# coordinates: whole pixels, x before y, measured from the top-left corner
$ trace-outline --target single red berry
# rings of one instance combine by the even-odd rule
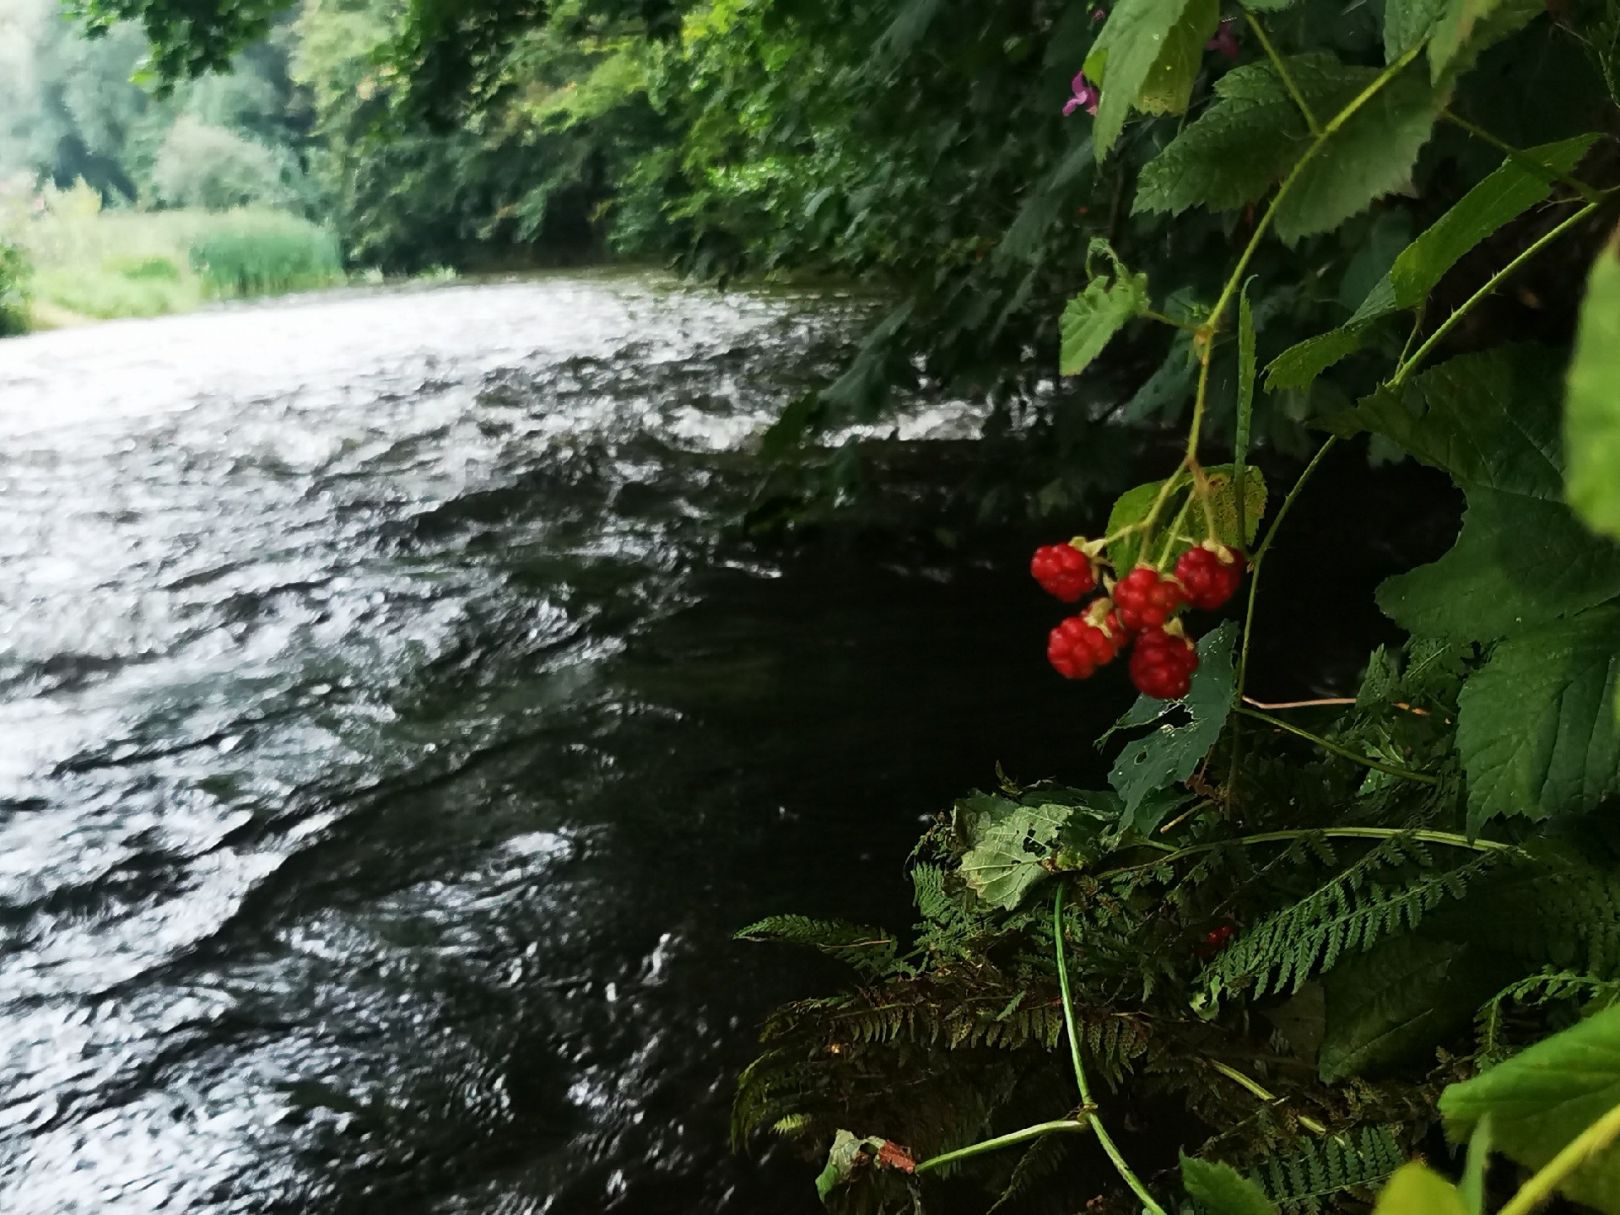
[[[1121,621],[1128,630],[1135,631],[1163,626],[1186,601],[1181,587],[1175,580],[1161,577],[1158,571],[1149,566],[1139,565],[1126,574],[1114,588],[1114,598]]]
[[[1228,923],[1223,923],[1212,930],[1205,936],[1205,943],[1213,949],[1220,949],[1230,940],[1235,933],[1235,927]]]
[[[1048,661],[1062,676],[1072,679],[1089,678],[1098,668],[1112,661],[1126,641],[1126,635],[1113,611],[1109,599],[1099,599],[1090,606],[1085,614],[1068,617],[1050,632],[1047,650]]]
[[[1236,591],[1243,578],[1244,562],[1242,554],[1223,545],[1212,547],[1194,547],[1183,553],[1176,565],[1175,576],[1184,589],[1187,601],[1193,606],[1202,610],[1215,610],[1225,604]]]
[[[1197,650],[1188,639],[1160,628],[1151,628],[1142,632],[1136,642],[1128,665],[1132,682],[1143,695],[1163,699],[1178,699],[1186,695],[1190,687],[1191,678],[1198,665]]]
[[[1031,561],[1031,573],[1044,590],[1063,602],[1072,603],[1096,587],[1096,573],[1090,558],[1071,543],[1045,545],[1036,550]]]

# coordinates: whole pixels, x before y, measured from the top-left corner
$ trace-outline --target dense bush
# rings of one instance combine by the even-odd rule
[[[22,332],[27,326],[28,266],[26,257],[20,247],[0,241],[0,337]]]
[[[241,210],[200,221],[189,243],[189,260],[208,294],[219,297],[241,297],[287,292],[330,284],[342,278],[342,260],[333,234],[307,221],[278,212]]]

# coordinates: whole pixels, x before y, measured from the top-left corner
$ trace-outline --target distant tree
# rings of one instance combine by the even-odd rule
[[[174,207],[197,207],[212,210],[251,205],[290,209],[303,202],[302,175],[290,154],[189,116],[181,116],[169,130],[155,160],[150,179],[152,202]]]

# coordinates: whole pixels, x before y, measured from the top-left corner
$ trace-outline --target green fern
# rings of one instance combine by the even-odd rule
[[[1482,1006],[1475,1020],[1477,1046],[1476,1061],[1483,1068],[1513,1053],[1505,1041],[1506,1013],[1508,1005],[1541,1006],[1562,1001],[1578,1001],[1595,1011],[1620,1002],[1620,981],[1574,971],[1548,968],[1540,972],[1507,985]]]
[[[1268,1160],[1251,1176],[1281,1209],[1312,1215],[1325,1209],[1329,1199],[1346,1191],[1375,1189],[1406,1160],[1394,1126],[1373,1125],[1330,1137],[1303,1140],[1297,1151]]]
[[[1225,995],[1242,990],[1253,996],[1296,992],[1311,975],[1331,969],[1346,950],[1363,951],[1390,934],[1414,930],[1427,914],[1447,901],[1461,899],[1478,876],[1496,860],[1490,853],[1453,869],[1426,872],[1395,886],[1371,883],[1373,872],[1403,864],[1428,862],[1427,853],[1406,837],[1393,838],[1301,899],[1267,916],[1241,936],[1205,971],[1201,981],[1206,999],[1217,1004]]]
[[[784,915],[765,918],[738,931],[735,939],[758,942],[771,941],[811,947],[839,959],[869,978],[878,979],[912,969],[897,959],[898,944],[892,935],[881,930],[834,919],[820,919],[799,915]]]

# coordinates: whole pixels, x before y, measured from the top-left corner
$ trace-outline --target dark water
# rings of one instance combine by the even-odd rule
[[[38,336],[0,344],[0,1209],[10,1212],[790,1212],[816,1209],[802,1164],[732,1157],[724,1141],[732,1082],[768,1005],[825,979],[799,956],[729,941],[735,927],[774,910],[889,915],[901,907],[900,863],[923,815],[1006,759],[1041,753],[1027,729],[1040,648],[1008,627],[994,562],[953,564],[861,544],[756,552],[715,527],[753,488],[749,441],[810,372],[805,353],[860,309],[839,297],[689,294],[645,278],[574,278],[297,302]],[[936,409],[906,424],[914,454],[972,425],[962,410]]]
[[[1024,780],[1097,768],[1088,740],[1127,697],[1115,671],[1086,699],[1045,672],[1040,648],[1054,611],[1022,576],[1023,539],[971,548],[878,539],[757,550],[718,528],[755,486],[750,440],[812,373],[821,336],[850,327],[862,305],[837,296],[686,293],[645,277],[578,277],[314,300],[39,336],[0,344],[0,1211],[11,1212],[808,1212],[817,1209],[802,1162],[731,1155],[725,1141],[731,1088],[767,1007],[830,982],[815,960],[729,940],[737,925],[786,910],[904,920],[902,860],[926,815],[1003,764]],[[934,406],[900,427],[911,503],[971,472],[970,410]],[[1278,637],[1319,636],[1337,590],[1317,577],[1304,607],[1286,580],[1268,612]],[[1356,617],[1340,675],[1353,672],[1368,624]],[[1299,690],[1286,663],[1274,663],[1273,691]]]

